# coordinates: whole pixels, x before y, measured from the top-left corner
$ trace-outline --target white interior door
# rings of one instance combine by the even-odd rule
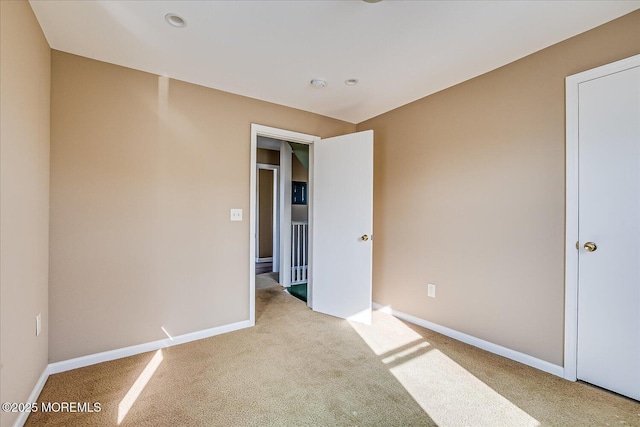
[[[322,313],[366,323],[371,323],[372,281],[373,182],[373,130],[356,133],[322,140],[313,144],[312,175],[312,244],[311,257],[312,279],[310,292],[313,309]]]
[[[577,378],[630,397],[640,400],[640,67],[636,67],[579,83],[579,219],[577,373]]]

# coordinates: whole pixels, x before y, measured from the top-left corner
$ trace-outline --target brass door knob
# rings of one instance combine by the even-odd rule
[[[365,236],[364,234],[361,238],[362,241],[367,241],[369,240],[369,236],[365,234]]]
[[[586,250],[589,252],[593,252],[597,250],[597,245],[593,242],[586,242],[583,247]]]

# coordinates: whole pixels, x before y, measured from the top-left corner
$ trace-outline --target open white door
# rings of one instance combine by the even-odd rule
[[[313,144],[312,180],[312,246],[311,257],[312,279],[310,293],[313,310],[342,318],[371,323],[372,283],[373,180],[373,130],[320,140]]]

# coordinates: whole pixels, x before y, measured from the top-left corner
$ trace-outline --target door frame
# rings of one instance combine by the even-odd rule
[[[257,187],[256,183],[257,165],[257,136],[262,136],[279,140],[294,142],[310,145],[310,162],[308,196],[309,222],[309,233],[311,237],[313,224],[312,219],[313,173],[312,167],[313,143],[322,139],[318,136],[312,135],[251,123],[250,154],[251,161],[250,170],[250,196],[249,223],[250,227],[249,240],[249,318],[251,325],[255,325],[255,269],[256,209],[256,199]],[[281,209],[280,214],[280,239],[281,249],[289,247],[290,254],[290,242],[281,237],[285,234],[283,223],[285,216]],[[284,201],[283,181],[284,171],[280,170],[281,184],[279,191],[282,195],[281,201]],[[312,266],[309,271],[308,287],[312,287]],[[281,266],[283,261],[282,256],[280,260]],[[282,267],[279,274],[283,274]],[[308,241],[310,246],[312,242]]]
[[[279,166],[270,164],[257,163],[256,180],[256,208],[258,209],[260,205],[260,192],[257,190],[260,185],[260,177],[259,170],[273,170],[273,175],[272,186],[273,190],[272,229],[272,256],[267,258],[259,258],[259,236],[260,230],[258,217],[256,214],[256,250],[255,252],[256,262],[266,262],[271,261],[273,266],[272,271],[279,272],[279,240],[280,236],[279,223],[279,173]]]
[[[635,67],[640,66],[640,54],[631,57],[566,77],[565,81],[566,99],[566,170],[565,231],[565,319],[564,342],[564,378],[571,381],[577,381],[577,345],[578,323],[578,292],[579,282],[578,271],[579,252],[575,246],[579,239],[578,214],[579,186],[579,108],[579,84]]]

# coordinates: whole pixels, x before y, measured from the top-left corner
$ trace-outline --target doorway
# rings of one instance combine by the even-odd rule
[[[250,322],[255,325],[255,263],[256,169],[257,145],[259,137],[269,138],[280,142],[280,215],[279,280],[281,285],[288,287],[300,271],[294,271],[292,251],[296,246],[308,247],[307,286],[307,305],[314,310],[334,316],[364,323],[371,323],[372,289],[373,170],[373,131],[369,130],[323,139],[315,136],[252,124],[251,129],[250,252]],[[292,220],[292,155],[295,144],[308,145],[308,182],[307,189],[308,231],[302,234],[307,240],[297,244],[292,239],[300,234],[294,234]]]
[[[567,78],[567,194],[565,332],[565,379],[584,381],[640,401],[640,267],[640,160],[640,54],[633,57],[578,74]]]
[[[268,163],[258,163],[256,177],[257,196],[256,205],[257,209],[256,222],[256,274],[267,273],[277,273],[279,269],[278,257],[279,253],[279,212],[278,199],[279,195],[278,186],[279,165]],[[259,152],[258,158],[263,153]]]
[[[257,216],[259,189],[258,185],[260,169],[258,165],[265,162],[266,158],[272,159],[268,163],[277,163],[278,168],[277,172],[278,176],[274,190],[278,213],[274,229],[276,229],[278,245],[273,247],[272,272],[277,273],[277,282],[286,288],[290,287],[293,282],[300,279],[294,271],[292,278],[292,249],[293,234],[292,221],[303,222],[305,215],[308,223],[312,204],[312,184],[310,171],[302,172],[296,162],[291,143],[307,146],[320,139],[320,137],[260,125],[251,124],[251,159],[252,169],[250,180],[251,184],[250,215],[250,251],[252,255],[250,261],[250,321],[255,324],[256,263],[261,260],[257,255],[259,234],[259,225]],[[306,177],[305,187],[306,199],[304,204],[298,204],[292,207],[293,187],[293,181],[304,182]],[[310,266],[304,270],[307,277],[307,286],[311,287]],[[307,167],[311,168],[312,153],[308,149],[309,163]],[[307,297],[307,305],[311,306],[311,300]],[[308,236],[304,247],[310,244]],[[259,155],[262,162],[257,161]],[[308,250],[306,256],[310,260]]]
[[[256,254],[256,274],[274,273],[273,278],[277,281],[277,274],[279,270],[280,240],[280,208],[279,204],[280,194],[279,177],[280,173],[279,158],[279,152],[265,148],[260,148],[260,144],[258,144],[256,180]]]
[[[293,153],[291,157],[291,182],[292,186],[291,209],[291,275],[287,290],[290,294],[306,303],[309,295],[308,286],[310,267],[309,244],[309,170],[310,148],[308,144],[289,143]]]
[[[282,284],[290,294],[306,303],[309,272],[309,211],[308,207],[309,161],[309,145],[278,140],[258,135],[257,140],[256,204],[256,231],[255,236],[256,258],[256,289],[268,288]],[[280,233],[279,214],[281,207],[291,217],[291,253],[283,252],[282,256],[289,257],[291,264],[291,274],[280,277]],[[285,180],[291,183],[291,199],[281,197],[279,171],[282,162]],[[278,202],[283,198],[282,207]]]

